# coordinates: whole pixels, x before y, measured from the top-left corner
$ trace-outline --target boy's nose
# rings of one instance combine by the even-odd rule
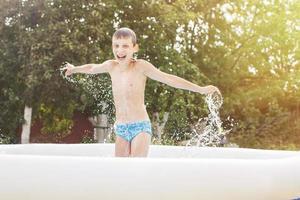
[[[124,54],[126,52],[124,51],[117,51],[117,54]]]

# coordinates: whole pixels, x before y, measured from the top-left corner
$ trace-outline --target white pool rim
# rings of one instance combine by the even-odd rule
[[[51,200],[55,199],[72,200],[86,199],[90,200],[107,199],[140,199],[147,200],[162,199],[179,200],[186,199],[190,200],[209,199],[256,199],[271,200],[294,199],[300,197],[300,151],[292,151],[264,150],[236,148],[210,148],[167,146],[151,145],[148,158],[119,158],[113,157],[114,151],[114,144],[27,144],[25,145],[0,145],[0,198],[7,200]]]

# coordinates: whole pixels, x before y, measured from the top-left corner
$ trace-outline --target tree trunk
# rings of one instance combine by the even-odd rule
[[[28,105],[25,105],[24,114],[24,119],[25,121],[23,125],[22,125],[21,142],[22,144],[26,144],[30,142],[30,134],[31,122],[32,112],[32,108],[27,106]]]
[[[94,128],[94,139],[99,143],[103,143],[107,141],[108,135],[109,135],[111,130],[110,126],[108,122],[108,115],[106,114],[100,114],[94,117],[89,118],[90,122],[93,124]]]
[[[108,137],[112,130],[110,125],[108,122],[108,115],[106,114],[97,114],[99,115],[89,118],[90,122],[93,124],[94,128],[94,139],[99,143],[104,143],[107,141]],[[105,110],[108,105],[104,102],[101,102],[101,113],[104,113]]]
[[[157,135],[158,139],[158,143],[161,143],[161,137],[163,133],[163,131],[165,127],[165,125],[168,120],[169,114],[169,112],[164,112],[164,115],[162,120],[160,120],[159,115],[158,111],[157,113],[156,111],[153,116],[153,123],[152,121],[154,131],[154,135]]]

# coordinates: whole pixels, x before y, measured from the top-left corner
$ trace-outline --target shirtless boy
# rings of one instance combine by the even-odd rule
[[[145,157],[147,156],[152,134],[151,127],[151,123],[148,116],[144,102],[144,91],[147,77],[166,84],[173,87],[188,90],[202,94],[207,94],[215,92],[219,92],[218,87],[210,86],[201,87],[177,76],[165,73],[159,70],[150,63],[142,59],[133,60],[133,54],[139,50],[135,33],[130,28],[119,28],[114,34],[112,38],[112,48],[114,56],[114,60],[108,60],[100,64],[87,64],[75,67],[71,64],[67,63],[64,69],[66,69],[65,75],[68,76],[74,73],[83,73],[90,74],[109,73],[112,83],[113,98],[116,110],[116,121],[114,127],[116,135],[115,150],[115,156],[120,157]]]

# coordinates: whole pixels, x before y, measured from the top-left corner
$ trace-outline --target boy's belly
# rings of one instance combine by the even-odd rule
[[[139,121],[145,120],[149,120],[149,117],[147,113],[146,108],[144,104],[140,104],[142,105],[133,105],[121,106],[115,105],[116,107],[116,123],[125,123]]]

